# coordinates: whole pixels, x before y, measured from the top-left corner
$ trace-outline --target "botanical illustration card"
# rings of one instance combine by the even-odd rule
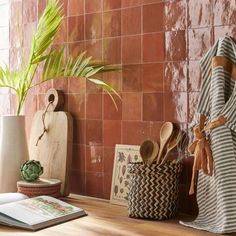
[[[138,162],[142,161],[141,157],[139,152],[140,146],[132,145],[125,145],[117,144],[115,148],[115,153],[113,169],[112,185],[111,190],[110,202],[115,204],[122,205],[127,205],[129,188],[128,189],[130,175],[127,171],[127,169],[128,163],[133,162]]]

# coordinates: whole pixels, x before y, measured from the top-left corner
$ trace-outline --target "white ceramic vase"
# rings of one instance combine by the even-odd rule
[[[2,116],[0,119],[0,193],[9,192],[16,192],[17,188],[16,186],[16,182],[21,179],[20,174],[20,167],[22,163],[29,159],[28,149],[25,128],[25,116]]]

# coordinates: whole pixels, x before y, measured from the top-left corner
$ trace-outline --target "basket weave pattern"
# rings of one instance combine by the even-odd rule
[[[168,163],[159,165],[155,164],[149,165],[145,165],[142,163],[130,163],[128,166],[128,171],[130,175],[128,207],[128,213],[130,217],[151,219],[162,220],[170,218],[174,216],[177,212],[178,205],[179,181],[179,177],[181,170],[181,164]]]
[[[41,187],[32,187],[18,186],[18,192],[27,195],[29,197],[34,197],[38,196],[45,195],[57,198],[58,197],[60,197],[60,185],[55,185],[57,186]]]

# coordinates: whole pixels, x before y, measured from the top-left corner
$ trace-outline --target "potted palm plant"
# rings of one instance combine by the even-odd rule
[[[21,164],[28,158],[28,154],[27,143],[25,133],[25,123],[24,116],[20,115],[27,95],[30,89],[37,85],[50,80],[63,77],[85,79],[101,87],[113,99],[114,94],[119,96],[113,88],[101,80],[93,78],[96,75],[112,71],[117,69],[108,64],[98,63],[92,60],[92,57],[87,57],[85,52],[81,53],[75,60],[70,56],[66,59],[64,56],[64,48],[56,49],[52,49],[51,46],[60,27],[63,18],[62,9],[57,0],[49,0],[47,5],[38,22],[37,29],[32,39],[32,43],[28,61],[21,69],[11,71],[8,66],[0,67],[0,87],[7,87],[15,91],[18,101],[17,111],[15,116],[5,116],[1,117],[0,144],[0,192],[8,192],[16,190],[16,182],[20,177],[19,169]],[[42,67],[42,71],[40,79],[37,83],[34,83],[34,77],[40,65]]]

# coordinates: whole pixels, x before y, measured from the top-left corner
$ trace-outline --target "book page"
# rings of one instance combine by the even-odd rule
[[[77,212],[82,211],[82,209],[78,208],[66,203],[54,198],[47,196],[39,196],[41,197],[37,197],[17,202],[5,204],[0,206],[0,212],[15,219],[30,225],[38,224],[49,220],[65,216]]]
[[[1,193],[0,196],[0,205],[12,202],[20,201],[21,200],[27,199],[29,198],[25,195],[20,193]]]

